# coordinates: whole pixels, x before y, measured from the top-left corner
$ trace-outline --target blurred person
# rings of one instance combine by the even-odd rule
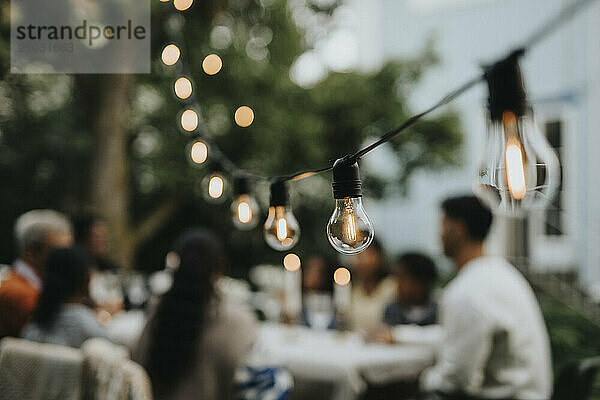
[[[256,338],[256,324],[253,314],[233,307],[217,296],[215,289],[215,282],[224,269],[225,258],[222,246],[212,233],[197,229],[185,233],[176,241],[175,250],[179,257],[179,266],[175,272],[172,286],[158,304],[143,332],[138,347],[134,353],[134,359],[146,368],[152,381],[155,399],[184,399],[226,400],[232,398],[234,371],[249,351]]]
[[[48,256],[42,288],[37,305],[30,322],[25,328],[23,334],[23,338],[34,341],[76,347],[80,347],[85,340],[94,337],[108,338],[106,332],[97,321],[93,310],[82,303],[87,298],[90,275],[90,262],[83,250],[76,248],[60,248],[52,251]]]
[[[387,274],[386,267],[386,258],[383,247],[375,238],[370,246],[362,252],[356,255],[352,268],[352,306],[350,318],[351,327],[355,330],[368,331],[380,326],[382,316],[386,306],[394,300],[397,289],[397,285],[395,279]]]
[[[130,304],[127,300],[126,291],[122,284],[122,279],[117,275],[121,267],[110,258],[109,247],[110,238],[108,225],[105,220],[96,214],[88,213],[83,213],[73,217],[74,237],[76,245],[86,252],[90,260],[92,268],[91,275],[89,305],[93,305],[98,311],[104,321],[108,321],[111,317],[124,309],[129,309]]]
[[[16,241],[19,257],[14,263],[11,271],[0,287],[0,338],[7,336],[19,336],[35,307],[41,286],[41,281],[48,252],[57,247],[66,247],[72,245],[72,235],[71,226],[67,218],[55,210],[32,210],[21,215],[17,220],[14,228]]]
[[[109,230],[106,221],[97,215],[85,213],[72,218],[73,222],[75,243],[87,251],[95,269],[99,271],[107,271],[116,272],[120,267],[109,257]]]
[[[317,328],[328,329],[334,328],[335,320],[335,314],[332,301],[334,264],[333,261],[322,255],[315,254],[308,257],[302,269],[303,289],[302,323],[308,326]]]
[[[457,269],[457,275],[446,287],[440,302],[440,322],[445,335],[438,353],[436,364],[421,375],[420,383],[426,399],[434,393],[436,398],[469,399],[549,399],[551,392],[552,378],[549,339],[539,306],[532,289],[518,270],[503,258],[484,255],[483,244],[492,223],[492,213],[473,195],[446,199],[441,206],[443,213],[441,239],[445,254],[453,260]]]
[[[383,317],[383,322],[391,326],[405,324],[413,324],[421,326],[435,324],[437,320],[437,305],[432,294],[437,278],[436,266],[431,258],[421,253],[405,253],[398,258],[392,269],[397,280],[397,286],[396,299],[386,307]]]
[[[315,254],[308,257],[302,268],[303,280],[303,292],[308,293],[320,292],[325,293],[331,293],[333,290],[333,262],[324,256]]]

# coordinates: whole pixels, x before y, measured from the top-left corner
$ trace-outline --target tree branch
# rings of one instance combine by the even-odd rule
[[[133,249],[148,239],[160,229],[164,226],[167,221],[175,215],[182,205],[186,196],[179,194],[175,194],[166,200],[159,206],[142,222],[136,227],[132,236]]]

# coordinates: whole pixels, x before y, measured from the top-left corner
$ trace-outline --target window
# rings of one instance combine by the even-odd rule
[[[562,214],[563,204],[563,163],[564,159],[563,154],[563,123],[559,120],[547,120],[544,125],[544,129],[547,140],[556,153],[560,163],[560,179],[558,189],[550,204],[546,210],[545,221],[545,234],[549,236],[560,236],[564,234],[564,223]]]

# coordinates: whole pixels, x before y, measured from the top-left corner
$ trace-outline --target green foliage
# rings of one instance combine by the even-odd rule
[[[552,352],[554,376],[556,377],[567,364],[600,354],[600,338],[598,326],[593,324],[570,309],[562,305],[555,300],[543,295],[540,299],[542,309],[550,337]]]
[[[131,98],[129,155],[130,219],[136,224],[143,222],[152,209],[175,195],[189,194],[180,213],[149,241],[138,248],[137,267],[144,269],[157,269],[173,238],[181,229],[194,224],[213,227],[228,242],[234,269],[239,275],[250,265],[267,262],[279,263],[283,255],[269,249],[264,243],[260,226],[251,232],[237,232],[231,226],[228,204],[216,206],[205,204],[196,190],[206,171],[189,164],[185,150],[191,136],[179,130],[177,117],[185,105],[174,97],[172,84],[182,72],[193,78],[200,111],[209,135],[237,165],[263,175],[284,175],[294,171],[328,165],[335,159],[355,150],[368,141],[405,121],[412,111],[407,108],[407,97],[426,69],[438,61],[429,45],[417,59],[391,61],[375,73],[332,73],[309,90],[298,86],[290,80],[290,66],[307,47],[303,33],[294,22],[287,2],[280,0],[265,2],[237,0],[225,1],[197,1],[186,13],[180,36],[186,40],[183,55],[189,70],[165,67],[158,59],[168,38],[166,25],[178,35],[170,3],[153,2],[152,27],[152,74],[138,76]],[[13,76],[8,74],[7,42],[0,43],[0,101],[10,106],[0,106],[0,178],[7,195],[0,198],[3,237],[9,237],[12,223],[18,214],[33,207],[53,207],[68,212],[78,211],[88,202],[90,161],[95,146],[84,117],[94,110],[82,110],[80,96],[94,96],[93,89],[79,93],[70,76],[54,75]],[[406,190],[409,175],[419,169],[436,169],[459,162],[460,131],[457,115],[446,113],[419,123],[393,140],[391,145],[398,155],[399,175],[391,182],[376,176],[362,175],[369,195],[377,198],[390,186]],[[323,231],[332,208],[330,175],[324,174],[293,185],[292,203],[303,231],[297,252],[331,252]],[[249,128],[240,128],[233,123],[233,114],[240,105],[251,105],[257,117]],[[201,69],[203,58],[209,53],[218,53],[225,65],[217,75],[208,76]],[[218,24],[231,31],[231,43],[217,50],[211,46],[211,35]],[[5,240],[0,248],[0,261],[9,262],[12,255],[11,243]],[[255,193],[265,208],[268,194],[263,184]],[[312,6],[312,10],[329,17],[333,11]],[[5,7],[0,21],[6,21]],[[8,31],[4,22],[0,29]]]

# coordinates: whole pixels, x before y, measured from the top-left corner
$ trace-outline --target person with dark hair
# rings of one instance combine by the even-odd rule
[[[437,279],[437,273],[435,265],[432,259],[422,253],[405,253],[398,258],[392,269],[397,280],[398,287],[395,301],[389,304],[384,311],[383,322],[391,326],[409,324],[413,324],[422,326],[436,323],[437,317],[437,304],[432,298],[432,292]]]
[[[548,399],[551,393],[552,377],[549,338],[535,294],[521,273],[503,258],[484,255],[483,243],[492,225],[492,213],[474,196],[462,196],[448,199],[442,203],[443,216],[441,238],[445,254],[453,260],[458,271],[457,275],[446,287],[439,303],[440,322],[444,335],[435,365],[422,374],[420,380],[424,398],[449,399]]]
[[[352,264],[352,303],[350,317],[350,324],[353,330],[368,331],[378,327],[381,323],[381,317],[385,308],[395,297],[397,284],[394,278],[388,275],[386,258],[384,250],[380,242],[374,239],[370,246],[365,250],[355,256],[355,260]]]
[[[303,301],[301,319],[302,323],[308,326],[312,327],[332,329],[334,327],[335,317],[332,300],[333,288],[334,261],[323,255],[313,254],[307,258],[302,269],[303,293]]]
[[[134,360],[145,367],[151,379],[155,398],[172,400],[181,399],[227,400],[232,398],[232,383],[235,369],[250,349],[256,338],[256,327],[254,317],[250,314],[234,308],[218,297],[215,288],[215,281],[223,270],[225,262],[224,249],[213,234],[204,230],[196,229],[184,233],[176,242],[174,251],[178,254],[180,262],[169,291],[165,293],[151,316],[142,334],[138,347],[134,352]]]
[[[94,337],[102,337],[107,338],[107,334],[97,321],[93,310],[81,303],[88,295],[89,276],[89,261],[82,250],[74,248],[63,248],[53,250],[48,257],[46,265],[46,270],[39,299],[31,320],[24,330],[23,338],[34,341],[76,347],[80,347],[85,340]]]
[[[107,271],[116,272],[119,268],[117,264],[109,258],[109,232],[107,224],[104,219],[95,214],[85,213],[72,217],[75,243],[79,246],[87,251],[95,269],[99,271]]]

